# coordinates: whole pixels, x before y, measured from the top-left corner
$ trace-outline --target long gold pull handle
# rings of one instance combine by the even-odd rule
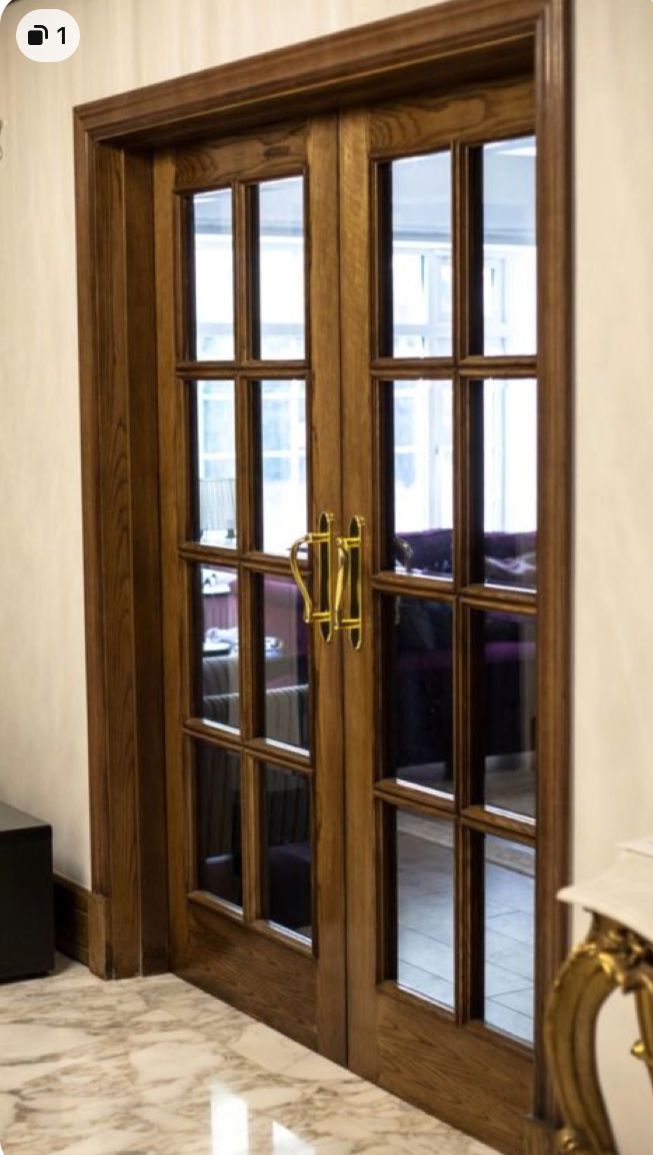
[[[290,552],[290,563],[292,575],[301,594],[304,605],[303,620],[308,624],[319,624],[322,635],[326,642],[330,642],[333,636],[334,618],[331,602],[331,562],[334,514],[322,512],[319,518],[317,531],[302,536],[293,543]],[[299,552],[303,545],[317,547],[316,574],[315,585],[317,589],[318,607],[314,607],[312,599],[300,569],[298,557]]]
[[[306,624],[312,622],[313,606],[311,596],[309,591],[305,583],[299,567],[298,556],[299,551],[303,546],[311,543],[313,535],[309,533],[297,539],[290,548],[290,563],[292,575],[303,599],[304,606],[303,619]]]
[[[351,520],[348,535],[337,537],[336,542],[339,558],[335,598],[335,630],[349,632],[351,646],[356,650],[360,650],[362,643],[362,554],[364,519],[355,515]],[[343,615],[343,604],[346,586],[349,586],[349,602],[348,613]]]

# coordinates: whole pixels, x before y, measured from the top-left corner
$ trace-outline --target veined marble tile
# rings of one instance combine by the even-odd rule
[[[5,1155],[493,1155],[489,1149],[171,975],[109,983],[93,978],[85,968],[63,961],[56,974],[45,979],[0,986],[0,1139]]]

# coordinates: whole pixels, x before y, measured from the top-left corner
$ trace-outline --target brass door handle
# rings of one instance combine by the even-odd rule
[[[358,515],[351,518],[348,535],[335,538],[338,551],[338,570],[335,595],[334,624],[336,630],[349,632],[351,646],[358,651],[362,645],[362,554],[364,519]],[[345,597],[345,590],[348,585],[349,591],[349,603],[347,611],[343,612],[343,604]]]
[[[317,531],[305,534],[294,542],[290,551],[290,563],[292,575],[301,594],[304,604],[303,621],[308,624],[318,624],[323,637],[327,643],[333,639],[334,617],[331,601],[331,564],[334,514],[322,512],[319,518]],[[315,607],[299,566],[298,554],[303,545],[317,547],[316,574],[316,585],[318,593],[318,608]]]

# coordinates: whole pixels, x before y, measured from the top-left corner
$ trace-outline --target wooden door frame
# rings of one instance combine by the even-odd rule
[[[539,870],[538,901],[546,916],[546,933],[538,936],[538,961],[544,978],[551,980],[568,946],[567,919],[554,894],[567,879],[569,852],[571,633],[572,406],[571,0],[456,0],[87,104],[74,110],[76,189],[80,384],[92,881],[89,912],[89,950],[92,970],[108,978],[167,969],[166,827],[163,764],[163,699],[158,491],[155,292],[152,155],[157,147],[228,133],[295,115],[337,109],[360,102],[534,72],[539,163],[539,352],[543,390],[540,437],[549,465],[540,499],[540,685],[545,723],[540,731],[539,829],[547,852]],[[542,1119],[554,1118],[551,1091],[538,1040],[535,1114]],[[548,1132],[533,1130],[532,1152],[549,1151]]]

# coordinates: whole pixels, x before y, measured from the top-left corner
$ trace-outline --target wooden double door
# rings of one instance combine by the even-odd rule
[[[179,147],[154,160],[169,882],[172,964],[177,972],[293,1037],[508,1151],[522,1150],[524,1121],[532,1107],[536,910],[537,589],[538,435],[534,96],[531,81],[517,80],[433,98],[416,97]]]

